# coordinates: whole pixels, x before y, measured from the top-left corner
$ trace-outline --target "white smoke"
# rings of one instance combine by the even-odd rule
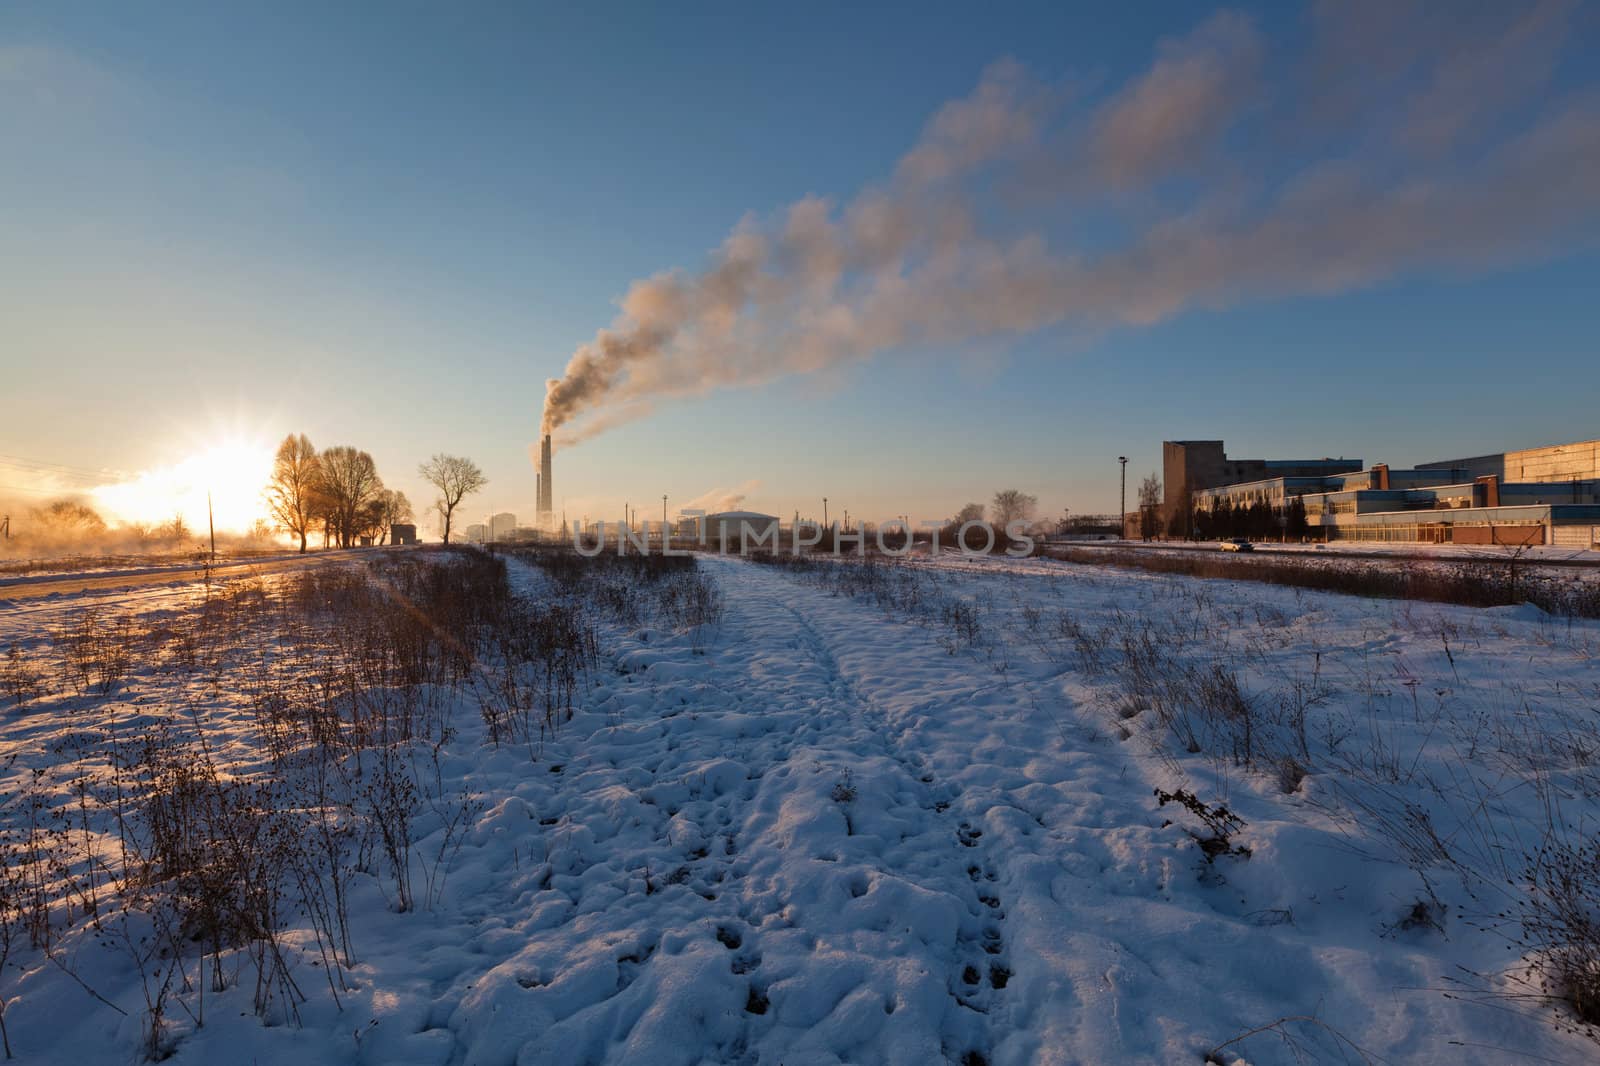
[[[1244,14],[1217,14],[1186,36],[1162,42],[1149,68],[1093,105],[1079,105],[1008,60],[988,69],[971,95],[941,107],[889,179],[842,205],[809,196],[769,219],[742,219],[698,275],[674,270],[633,283],[614,322],[574,353],[562,377],[548,382],[542,426],[567,445],[647,413],[664,400],[825,370],[904,345],[945,345],[1066,325],[1149,324],[1186,311],[1296,294],[1345,291],[1417,270],[1488,268],[1593,241],[1600,207],[1600,104],[1589,90],[1545,100],[1575,17],[1570,3],[1490,6],[1464,18],[1455,9],[1387,2],[1318,5],[1306,54],[1273,53]],[[1096,240],[1061,240],[1086,220],[1101,224]]]
[[[759,490],[762,483],[759,479],[751,479],[731,488],[713,488],[695,497],[680,507],[679,513],[698,511],[710,514],[738,510],[750,494]]]

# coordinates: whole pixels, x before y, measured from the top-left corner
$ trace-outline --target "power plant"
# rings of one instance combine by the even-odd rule
[[[552,461],[552,436],[547,433],[542,437],[540,455],[540,467],[537,479],[537,511],[536,522],[539,529],[548,531],[551,527],[553,518]]]

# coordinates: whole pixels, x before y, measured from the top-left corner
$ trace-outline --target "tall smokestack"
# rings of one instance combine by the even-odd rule
[[[552,462],[552,436],[546,433],[541,442],[541,458],[538,486],[539,496],[538,507],[541,523],[548,527],[553,509]]]

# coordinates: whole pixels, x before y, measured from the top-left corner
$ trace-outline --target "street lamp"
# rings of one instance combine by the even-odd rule
[[[822,500],[824,508],[824,528],[828,528],[828,498],[823,496]]]
[[[667,520],[667,508],[668,494],[663,494],[662,498],[663,508],[662,530],[663,548],[663,552],[669,540]]]
[[[1121,469],[1121,487],[1120,506],[1118,514],[1119,539],[1124,539],[1126,532],[1125,526],[1126,504],[1126,465],[1128,461],[1127,456],[1118,456]]]

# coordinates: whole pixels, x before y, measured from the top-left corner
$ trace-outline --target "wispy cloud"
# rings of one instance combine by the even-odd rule
[[[58,118],[67,113],[88,111],[127,97],[134,89],[126,80],[75,52],[48,44],[30,43],[0,44],[0,115],[43,114]]]

